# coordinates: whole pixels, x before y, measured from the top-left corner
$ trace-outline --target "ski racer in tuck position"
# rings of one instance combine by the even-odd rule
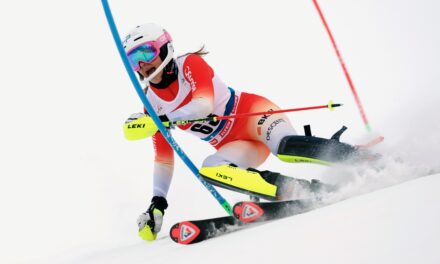
[[[300,161],[323,163],[339,161],[355,149],[349,145],[339,142],[339,135],[343,132],[338,133],[331,139],[314,138],[309,135],[300,137],[285,114],[267,114],[263,116],[203,122],[196,122],[179,126],[179,128],[211,144],[218,151],[205,159],[199,173],[207,181],[214,185],[268,200],[281,200],[289,198],[298,192],[318,190],[323,185],[319,182],[292,178],[268,171],[259,171],[255,169],[263,163],[271,153],[286,162],[296,162]],[[205,61],[202,57],[207,53],[202,50],[175,57],[171,37],[162,27],[151,23],[135,27],[126,37],[123,44],[132,69],[137,72],[142,83],[146,84],[145,93],[147,98],[163,123],[172,121],[198,119],[210,116],[222,116],[258,112],[268,112],[280,109],[276,104],[261,96],[236,90],[228,86]],[[152,137],[155,151],[153,179],[153,195],[149,209],[138,217],[139,235],[146,240],[154,240],[161,227],[165,210],[168,206],[166,198],[173,175],[174,159],[173,149],[168,144],[145,109],[144,112],[132,114],[124,124],[124,133],[127,139],[134,140]]]

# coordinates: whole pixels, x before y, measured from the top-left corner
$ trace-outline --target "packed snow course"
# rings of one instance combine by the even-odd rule
[[[186,246],[176,244],[163,234],[156,242],[149,244],[141,241],[116,248],[94,252],[76,259],[72,263],[165,263],[202,263],[204,259],[210,263],[241,263],[245,262],[258,263],[283,263],[294,260],[295,263],[403,263],[440,263],[440,254],[437,247],[440,243],[440,229],[437,225],[440,221],[440,174],[434,174],[348,199],[307,213],[260,225],[197,244]]]

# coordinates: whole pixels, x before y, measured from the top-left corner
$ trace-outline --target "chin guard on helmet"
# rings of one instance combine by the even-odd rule
[[[174,51],[172,44],[170,43],[171,42],[167,43],[167,48],[168,50],[167,55],[159,67],[157,67],[155,71],[149,76],[146,78],[142,78],[144,79],[140,81],[142,82],[140,83],[148,85],[148,83],[162,71],[169,62],[173,59]]]

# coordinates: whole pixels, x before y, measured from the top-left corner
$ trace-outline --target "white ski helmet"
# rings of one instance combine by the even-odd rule
[[[135,48],[144,43],[151,42],[158,42],[159,44],[158,49],[159,47],[158,54],[162,48],[162,47],[166,45],[166,56],[164,59],[161,55],[161,59],[164,61],[161,64],[149,77],[141,81],[147,83],[157,75],[173,58],[174,53],[174,49],[171,43],[172,39],[168,32],[165,29],[158,25],[153,23],[146,23],[148,24],[138,25],[127,34],[122,44],[125,50],[126,54]]]

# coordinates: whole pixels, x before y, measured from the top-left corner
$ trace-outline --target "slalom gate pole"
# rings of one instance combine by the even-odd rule
[[[258,116],[269,115],[288,112],[293,112],[310,110],[327,108],[331,110],[333,110],[333,108],[342,106],[342,104],[335,104],[331,101],[326,105],[313,106],[309,107],[297,108],[278,110],[261,112],[245,113],[236,115],[222,116],[212,116],[205,118],[189,120],[185,120],[170,122],[162,122],[166,125],[183,125],[196,122],[206,122],[229,119],[238,118],[243,118],[253,116]]]
[[[314,5],[328,34],[340,63],[353,95],[360,113],[362,119],[366,129],[369,133],[371,130],[371,128],[366,116],[366,114],[363,107],[352,80],[346,66],[341,54],[338,48],[335,40],[326,20],[320,7],[317,0],[313,0]]]
[[[148,101],[136,76],[130,65],[124,49],[109,5],[107,0],[102,0],[103,7],[111,32],[120,55],[128,74],[140,98],[150,115],[162,134],[170,145],[188,167],[197,178],[210,192],[228,214],[232,216],[232,210],[231,206],[216,190],[212,185],[207,182],[200,176],[199,171],[192,161],[187,156],[180,147],[171,135],[169,131],[165,128],[151,105]]]

